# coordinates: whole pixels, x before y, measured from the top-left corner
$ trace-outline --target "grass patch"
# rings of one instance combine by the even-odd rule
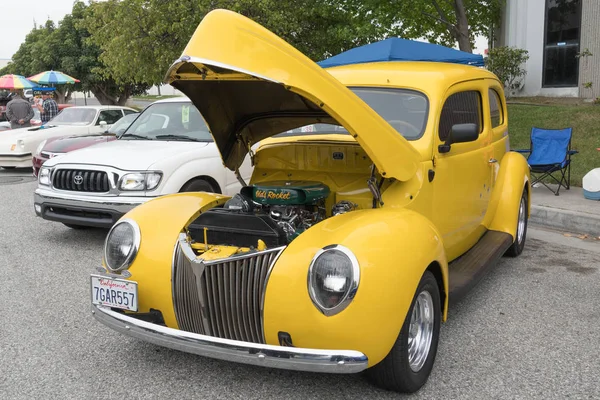
[[[511,149],[529,149],[531,128],[536,127],[552,129],[559,129],[569,127],[573,127],[573,135],[571,146],[573,150],[578,150],[579,154],[572,156],[571,173],[571,185],[576,186],[581,186],[583,176],[592,169],[600,167],[600,151],[595,150],[600,147],[600,106],[575,104],[571,105],[529,105],[508,103],[508,118]]]

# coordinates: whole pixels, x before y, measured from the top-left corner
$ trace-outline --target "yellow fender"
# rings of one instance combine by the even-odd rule
[[[440,235],[433,224],[421,214],[405,209],[389,209],[382,208],[355,211],[332,217],[315,225],[296,238],[282,253],[274,266],[267,284],[264,308],[264,323],[265,339],[268,344],[279,345],[278,331],[290,333],[294,347],[358,350],[367,355],[371,366],[377,364],[388,354],[400,331],[423,273],[432,263],[440,265],[438,269],[444,293],[448,292],[447,263]],[[307,280],[309,266],[313,257],[319,249],[332,244],[344,245],[354,253],[360,265],[360,282],[354,299],[347,308],[335,315],[327,317],[316,308],[309,297]],[[447,296],[441,309],[445,318],[447,307]]]
[[[502,159],[501,164],[496,172],[496,181],[483,224],[490,230],[505,232],[511,235],[515,239],[517,228],[519,204],[524,189],[526,189],[528,194],[527,209],[527,216],[530,216],[531,203],[530,170],[525,157],[519,153],[513,152],[507,152]]]
[[[197,192],[188,192],[163,196],[144,203],[134,208],[122,217],[135,220],[139,226],[141,235],[141,244],[136,258],[128,270],[132,274],[130,280],[138,282],[139,312],[148,312],[150,307],[160,310],[168,327],[178,328],[173,309],[171,285],[172,261],[175,245],[179,234],[188,223],[198,217],[201,212],[224,203],[230,197],[211,193]],[[152,304],[148,303],[148,299],[152,299]]]

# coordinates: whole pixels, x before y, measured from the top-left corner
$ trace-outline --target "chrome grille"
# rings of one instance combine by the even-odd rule
[[[104,171],[79,170],[73,169],[57,169],[52,174],[52,184],[55,189],[85,192],[108,192],[110,188],[108,174]]]
[[[262,309],[266,284],[270,267],[284,247],[275,248],[246,255],[208,262],[198,260],[182,234],[175,251],[173,265],[173,298],[176,317],[180,329],[196,333],[222,338],[258,343],[265,343],[262,328]]]

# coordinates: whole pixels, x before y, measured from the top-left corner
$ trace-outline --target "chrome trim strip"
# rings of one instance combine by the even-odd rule
[[[360,267],[356,256],[347,248],[341,245],[328,245],[318,251],[313,258],[310,264],[307,279],[309,296],[314,305],[326,316],[332,316],[337,314],[346,308],[352,301],[356,294],[360,280]],[[311,284],[313,273],[313,268],[316,261],[321,255],[328,251],[333,251],[334,249],[345,254],[349,259],[352,265],[352,282],[350,287],[339,304],[331,308],[326,308],[317,301],[314,289]]]
[[[266,367],[300,371],[347,374],[360,372],[368,368],[368,358],[362,352],[351,350],[325,350],[277,346],[224,339],[182,331],[143,321],[98,305],[92,305],[92,313],[96,320],[114,330],[126,335],[157,345],[180,351],[222,360]]]
[[[281,249],[275,257],[269,267],[266,275],[264,285],[262,289],[261,298],[260,308],[261,330],[262,339],[266,344],[266,339],[264,329],[264,306],[266,294],[266,290],[269,279],[272,271],[279,258],[287,246],[282,246]]]

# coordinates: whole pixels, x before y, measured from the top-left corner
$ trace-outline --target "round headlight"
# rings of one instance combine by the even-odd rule
[[[136,255],[139,248],[141,237],[139,227],[133,220],[126,219],[119,222],[111,228],[105,241],[104,258],[105,263],[108,268],[113,271],[118,271],[126,269],[131,265]]]
[[[324,314],[328,316],[335,315],[347,307],[355,296],[358,286],[360,278],[360,270],[357,259],[349,249],[339,245],[330,245],[317,252],[309,268],[308,279],[308,288],[311,299],[317,308]]]

